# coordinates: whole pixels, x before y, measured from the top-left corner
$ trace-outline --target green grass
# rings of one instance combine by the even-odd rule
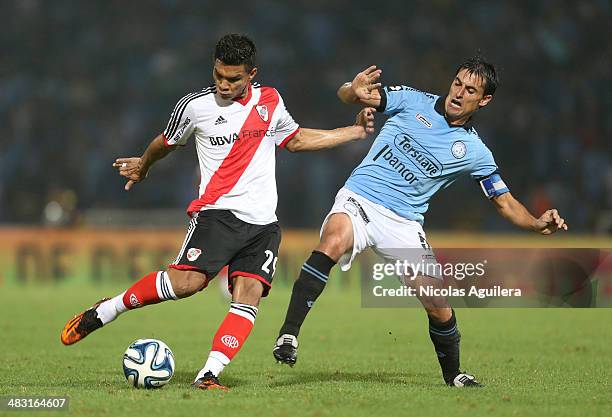
[[[479,390],[450,389],[443,385],[428,335],[425,314],[417,309],[361,309],[358,292],[347,294],[333,288],[323,295],[302,330],[299,362],[294,369],[275,365],[270,350],[285,312],[289,293],[287,288],[276,288],[262,304],[255,328],[245,347],[222,375],[222,381],[233,389],[228,393],[194,391],[188,385],[206,358],[212,336],[229,307],[215,286],[189,299],[132,311],[75,346],[65,347],[59,342],[59,331],[66,320],[101,297],[117,292],[119,288],[65,287],[1,287],[0,292],[0,332],[3,348],[0,357],[0,395],[68,395],[71,400],[69,411],[60,415],[91,416],[269,416],[482,416],[612,416],[612,325],[612,309],[463,309],[457,312],[463,337],[462,367],[476,375],[487,387]],[[122,353],[133,340],[148,337],[161,338],[175,351],[176,373],[170,384],[159,391],[133,390],[124,379],[121,366]],[[10,417],[29,413],[3,412]]]

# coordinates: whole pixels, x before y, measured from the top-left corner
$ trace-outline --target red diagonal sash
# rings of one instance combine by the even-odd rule
[[[257,105],[253,106],[238,135],[239,139],[233,144],[230,151],[211,178],[199,199],[192,201],[187,211],[191,213],[199,210],[206,205],[213,204],[222,196],[228,193],[236,184],[251,162],[265,135],[271,122],[272,116],[279,101],[278,93],[272,88],[268,87],[262,87],[259,101]],[[267,106],[267,120],[264,121],[257,110],[257,106]]]

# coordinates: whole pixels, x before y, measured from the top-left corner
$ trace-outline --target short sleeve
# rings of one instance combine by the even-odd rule
[[[191,106],[190,94],[179,100],[171,114],[170,119],[163,133],[164,141],[167,146],[172,146],[177,145],[184,146],[194,130],[195,126],[195,119],[192,104]]]
[[[481,178],[485,177],[497,171],[498,167],[495,161],[491,152],[487,147],[482,147],[484,148],[480,157],[473,166],[470,174],[473,179],[477,180]]]
[[[503,180],[490,150],[485,146],[481,157],[474,166],[470,174],[472,178],[478,182],[483,192],[487,198],[491,199],[505,193],[509,192],[509,189]]]
[[[279,93],[279,102],[277,106],[278,117],[276,124],[276,130],[275,141],[276,145],[282,148],[298,133],[299,127],[285,107],[284,102]]]
[[[398,113],[407,108],[414,107],[422,97],[423,93],[421,91],[405,86],[385,86],[384,88],[380,89],[381,101],[377,111],[389,115]]]

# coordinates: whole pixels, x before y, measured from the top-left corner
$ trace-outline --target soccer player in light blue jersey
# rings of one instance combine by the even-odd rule
[[[499,82],[494,66],[479,57],[467,60],[458,67],[446,96],[439,96],[404,86],[382,87],[379,81],[381,70],[373,66],[357,74],[352,82],[342,85],[338,91],[340,101],[373,107],[389,117],[363,160],[354,170],[335,198],[335,202],[322,227],[320,242],[303,266],[294,286],[287,314],[273,351],[277,362],[294,365],[297,359],[297,336],[305,317],[324,288],[332,267],[337,263],[346,272],[357,254],[369,247],[389,261],[406,260],[406,256],[414,256],[419,259],[435,259],[422,227],[430,198],[439,190],[449,186],[463,175],[471,175],[502,216],[519,227],[545,235],[568,228],[556,209],[548,210],[537,219],[512,195],[502,179],[492,154],[471,124],[473,114],[490,103]],[[429,333],[439,361],[445,383],[450,386],[481,386],[471,374],[460,371],[459,350],[460,337],[454,312],[444,297],[419,297],[429,317]],[[441,276],[420,275],[412,285],[441,285]]]

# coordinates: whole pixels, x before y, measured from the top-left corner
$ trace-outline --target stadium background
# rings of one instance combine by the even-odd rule
[[[115,157],[139,155],[151,139],[162,130],[176,101],[184,94],[211,84],[211,53],[217,38],[233,30],[250,34],[258,45],[259,81],[279,88],[293,117],[303,126],[329,128],[352,123],[357,108],[342,105],[335,97],[337,86],[371,63],[382,67],[384,84],[404,84],[444,95],[458,62],[480,51],[499,66],[502,83],[491,106],[476,116],[478,131],[492,150],[511,191],[535,214],[556,206],[570,224],[572,234],[608,236],[612,230],[612,119],[606,116],[612,102],[612,54],[607,42],[612,7],[607,1],[522,3],[473,1],[466,5],[450,1],[384,2],[373,6],[367,2],[323,1],[219,3],[195,1],[123,2],[24,1],[5,2],[6,19],[2,37],[0,116],[4,134],[0,138],[0,228],[37,227],[65,232],[85,229],[110,231],[134,228],[155,233],[161,229],[175,229],[174,241],[166,239],[146,267],[161,265],[173,257],[187,220],[183,210],[196,195],[198,172],[193,144],[176,152],[155,166],[147,180],[128,193],[111,165]],[[297,256],[303,258],[339,187],[370,146],[371,139],[331,151],[306,154],[278,153],[279,220],[289,243],[292,229],[313,231]],[[433,243],[441,246],[452,232],[501,233],[518,231],[498,215],[473,182],[467,177],[435,196],[426,219],[426,230],[440,235]],[[46,233],[34,233],[16,243],[11,234],[3,234],[2,276],[11,282],[25,267],[32,276],[91,275],[85,269],[63,266],[80,241],[69,238],[58,246]],[[111,250],[141,254],[145,236],[138,247]],[[93,254],[76,263],[91,265]],[[107,276],[119,274],[107,268]]]
[[[371,63],[382,67],[384,84],[404,84],[444,95],[458,62],[480,51],[500,67],[502,83],[491,106],[477,116],[477,129],[492,150],[510,189],[536,213],[553,204],[563,212],[575,232],[610,232],[612,201],[611,118],[607,116],[612,103],[612,55],[609,44],[612,7],[608,1],[542,1],[533,3],[473,1],[465,4],[443,0],[410,2],[308,1],[286,2],[262,1],[242,3],[190,1],[105,1],[89,2],[28,0],[3,3],[4,16],[0,81],[0,119],[3,130],[0,141],[0,223],[78,225],[92,221],[112,226],[113,218],[86,217],[89,209],[137,209],[184,208],[194,196],[197,179],[195,152],[189,146],[155,167],[147,181],[128,194],[109,164],[118,156],[139,155],[149,141],[164,128],[176,101],[186,93],[211,84],[211,51],[217,39],[226,32],[239,31],[252,35],[259,49],[259,82],[279,88],[293,117],[303,126],[332,128],[352,122],[356,108],[342,105],[334,94],[340,84]],[[295,155],[278,153],[279,217],[284,228],[317,228],[336,191],[371,144],[367,141],[328,152]],[[427,230],[514,230],[495,213],[471,181],[466,179],[433,199],[426,223]],[[169,215],[167,221],[182,224],[184,218]],[[58,204],[66,213],[58,216]]]
[[[344,106],[334,96],[339,85],[374,63],[382,68],[384,84],[406,84],[426,91],[445,95],[457,63],[479,51],[500,67],[502,83],[491,105],[476,117],[478,131],[492,150],[511,191],[536,214],[551,206],[559,208],[572,229],[565,235],[545,239],[519,231],[501,219],[468,177],[434,197],[425,224],[433,247],[528,246],[535,245],[612,248],[612,51],[605,40],[611,38],[612,5],[607,1],[255,1],[252,2],[164,1],[3,1],[2,54],[0,54],[0,328],[8,341],[0,361],[0,395],[18,392],[69,394],[75,399],[76,415],[114,414],[127,396],[140,408],[125,413],[147,410],[171,416],[166,406],[125,390],[115,361],[133,338],[153,335],[168,340],[183,361],[178,381],[185,385],[200,363],[190,338],[174,333],[172,319],[204,310],[205,328],[184,323],[185,331],[205,345],[224,314],[226,299],[202,293],[192,300],[137,312],[79,350],[66,352],[56,339],[65,318],[174,258],[188,222],[183,209],[194,198],[198,181],[193,144],[174,153],[154,167],[148,179],[127,193],[111,164],[117,156],[136,156],[163,128],[176,101],[186,93],[211,84],[211,49],[222,34],[236,31],[252,35],[258,47],[259,82],[278,88],[296,122],[306,127],[331,128],[352,123],[357,107]],[[612,406],[601,392],[609,387],[610,378],[597,370],[609,369],[609,331],[593,323],[601,323],[608,311],[572,312],[463,312],[462,331],[473,336],[466,358],[474,366],[478,357],[486,357],[485,374],[494,383],[485,402],[502,415],[570,415],[570,402],[577,404],[576,415],[587,411],[592,416]],[[461,402],[457,411],[453,395],[443,400],[420,311],[395,313],[409,318],[410,326],[393,328],[383,338],[371,332],[389,324],[389,312],[359,309],[359,292],[346,294],[337,288],[356,288],[354,274],[333,273],[318,318],[313,318],[304,337],[303,357],[321,355],[312,339],[338,342],[322,358],[323,376],[317,376],[319,361],[294,379],[303,380],[308,389],[319,389],[321,415],[340,415],[354,403],[353,416],[375,411],[359,401],[369,397],[355,384],[370,383],[364,369],[372,360],[392,360],[399,376],[379,375],[378,395],[400,404],[407,388],[426,410],[431,405],[448,406],[446,414],[478,416],[482,402]],[[270,401],[278,407],[278,416],[296,406],[285,401],[286,391],[301,398],[302,381],[294,387],[280,371],[268,369],[269,345],[284,313],[291,281],[317,238],[318,228],[336,192],[366,152],[372,139],[318,154],[277,153],[278,214],[284,235],[275,286],[249,346],[229,372],[229,383],[249,399],[242,405],[247,413],[261,405],[261,375],[275,377]],[[387,340],[409,340],[411,352],[422,352],[427,361],[387,358]],[[519,389],[514,392],[509,380],[542,386],[548,402],[535,404]],[[522,347],[534,344],[554,353],[561,342],[563,361]],[[177,383],[163,398],[183,404],[185,397]],[[73,360],[86,371],[75,377],[64,365]],[[222,412],[228,406],[217,399],[207,406]],[[343,381],[343,395],[336,397],[335,377]],[[555,323],[566,323],[571,332],[558,334]],[[534,362],[551,371],[525,371]],[[96,388],[117,399],[112,407]],[[302,412],[313,406],[310,398],[304,400]],[[334,315],[342,331],[325,318]],[[497,353],[504,366],[491,365]],[[546,384],[563,379],[565,387]],[[41,382],[39,370],[53,383]]]

